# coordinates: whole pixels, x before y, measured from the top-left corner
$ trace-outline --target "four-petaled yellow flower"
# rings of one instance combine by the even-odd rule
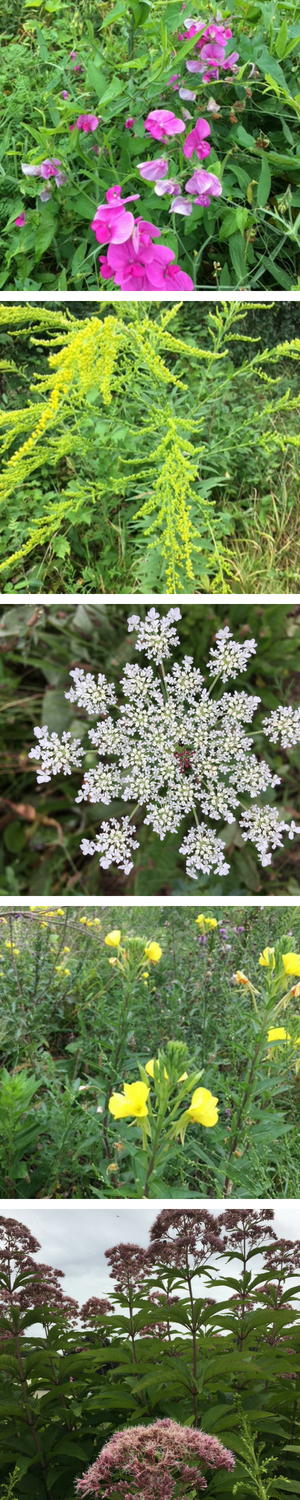
[[[268,1042],[270,1043],[274,1041],[285,1040],[291,1041],[290,1035],[286,1031],[285,1027],[278,1027],[276,1028],[270,1028],[268,1032]]]
[[[196,918],[196,923],[201,926],[206,926],[212,929],[217,928],[218,924],[217,920],[212,918],[205,918],[203,914],[201,914]]]
[[[162,951],[158,943],[152,942],[144,950],[146,958],[149,962],[156,963],[159,961],[162,955]]]
[[[218,1120],[218,1113],[216,1106],[218,1102],[218,1098],[213,1096],[210,1091],[205,1088],[200,1087],[195,1090],[192,1096],[191,1104],[188,1109],[187,1113],[191,1121],[202,1124],[204,1127],[209,1128],[215,1125]]]
[[[282,961],[286,975],[300,976],[300,955],[293,953],[282,954]]]
[[[131,1084],[124,1083],[123,1088],[123,1095],[117,1093],[113,1093],[109,1101],[108,1106],[110,1112],[115,1119],[121,1119],[129,1116],[133,1116],[137,1119],[145,1118],[148,1114],[147,1101],[150,1091],[146,1084],[141,1081],[137,1081]]]
[[[142,977],[145,981],[149,976],[149,971],[143,971],[142,973]]]
[[[121,938],[121,930],[112,930],[105,937],[104,941],[107,946],[114,946],[119,947]]]
[[[266,947],[263,951],[259,958],[259,962],[260,966],[267,967],[271,968],[273,970],[275,966],[275,953],[274,948],[270,947]]]

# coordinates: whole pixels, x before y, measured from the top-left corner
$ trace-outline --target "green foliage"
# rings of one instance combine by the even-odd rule
[[[4,393],[0,415],[2,466],[0,480],[2,561],[0,571],[6,589],[41,588],[110,591],[207,592],[236,588],[235,565],[252,512],[252,496],[259,491],[259,519],[267,523],[270,506],[263,498],[269,484],[275,490],[277,471],[296,476],[299,337],[295,336],[264,346],[260,328],[252,332],[252,308],[231,303],[215,306],[149,308],[133,302],[117,311],[103,304],[98,313],[79,318],[69,311],[23,305],[0,309]],[[293,587],[297,581],[297,558],[293,553]],[[15,361],[20,350],[21,372]]]
[[[295,980],[283,977],[281,952],[300,951],[300,920],[297,908],[290,912],[291,930],[287,933],[287,910],[225,911],[212,925],[195,922],[196,913],[152,908],[152,916],[137,908],[129,914],[118,908],[124,964],[108,959],[118,951],[103,941],[116,917],[115,908],[98,917],[93,909],[81,918],[81,909],[39,909],[34,913],[14,914],[1,923],[2,970],[0,976],[1,1041],[0,1142],[0,1190],[2,1197],[139,1197],[200,1198],[232,1193],[239,1197],[297,1196],[300,1183],[299,1126],[299,998],[287,995]],[[140,1078],[150,1084],[145,1068],[152,1058],[155,1062],[146,1141],[141,1143],[139,1122],[113,1119],[107,1104],[112,1095]],[[219,1121],[210,1129],[181,1117],[199,1081],[218,1101]],[[261,951],[274,943],[278,957],[275,975],[257,963]],[[283,1024],[292,1041],[268,1044],[268,1029]],[[145,959],[145,946],[158,939],[163,955],[155,966]],[[249,987],[232,982],[235,970],[247,975]],[[171,1085],[165,1087],[164,1067]],[[157,1117],[157,1098],[162,1106]]]
[[[129,192],[140,192],[142,217],[158,224],[163,236],[196,286],[288,290],[298,286],[300,229],[297,149],[300,102],[297,62],[300,30],[299,4],[292,8],[289,0],[279,0],[271,6],[264,0],[236,4],[233,19],[233,45],[240,55],[237,76],[222,75],[212,86],[220,111],[211,118],[211,148],[209,166],[222,177],[222,197],[206,207],[194,207],[191,219],[169,218],[169,201],[154,199],[150,184],[142,183],[136,165],[149,141],[143,130],[148,109],[160,107],[163,97],[172,108],[174,96],[168,85],[175,68],[186,85],[185,59],[193,53],[192,42],[180,44],[181,5],[163,0],[135,0],[131,7],[123,0],[111,6],[84,0],[72,8],[65,0],[4,0],[1,13],[2,35],[1,91],[2,161],[1,223],[5,249],[0,285],[18,289],[95,288],[100,284],[99,254],[90,225],[97,205],[103,201],[108,187],[117,181]],[[67,180],[45,204],[40,201],[34,180],[22,177],[21,162],[39,162],[51,153],[62,161]],[[83,110],[102,115],[97,133],[99,155],[93,151],[93,139],[69,128]],[[193,114],[204,114],[211,88],[201,81]],[[75,50],[82,66],[76,74],[69,58]],[[26,223],[20,230],[14,220],[26,208]],[[169,165],[173,173],[177,168],[176,142]],[[124,129],[127,117],[135,118],[135,131]],[[197,0],[196,15],[204,13]],[[213,19],[210,6],[204,19]]]

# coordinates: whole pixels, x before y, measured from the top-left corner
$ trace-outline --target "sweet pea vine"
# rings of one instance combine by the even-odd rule
[[[185,816],[193,820],[180,845],[180,853],[186,856],[187,875],[196,880],[199,871],[209,874],[212,869],[225,876],[230,869],[224,858],[225,844],[211,823],[234,823],[240,808],[239,825],[243,840],[254,843],[263,867],[271,863],[272,850],[282,846],[282,836],[285,831],[291,840],[298,831],[295,822],[285,823],[275,807],[257,799],[280,783],[280,777],[272,774],[266,762],[252,753],[252,737],[245,733],[244,723],[250,724],[261,699],[237,690],[212,698],[213,689],[243,672],[256,648],[255,640],[236,642],[227,626],[218,631],[209,655],[208,671],[211,682],[207,689],[203,676],[187,656],[167,674],[163,664],[179,641],[174,625],[182,616],[177,606],[161,617],[153,607],[143,622],[137,614],[128,618],[128,632],[136,632],[136,651],[143,652],[153,666],[126,664],[121,682],[123,701],[118,701],[114,687],[100,672],[97,682],[91,673],[77,667],[70,672],[74,684],[65,697],[97,720],[96,727],[89,730],[89,739],[99,758],[97,767],[86,770],[76,802],[108,803],[117,797],[137,805],[129,815],[104,821],[94,840],[82,839],[81,848],[85,855],[99,853],[102,869],[115,864],[126,874],[133,868],[132,852],[139,847],[133,817],[138,808],[145,806],[144,822],[163,840],[167,833],[177,832]],[[38,744],[29,755],[40,763],[37,775],[38,784],[49,782],[53,773],[69,774],[80,766],[85,753],[80,741],[64,731],[61,740],[45,726],[34,729]],[[262,730],[271,743],[281,742],[285,748],[300,741],[300,711],[280,708],[263,720]]]

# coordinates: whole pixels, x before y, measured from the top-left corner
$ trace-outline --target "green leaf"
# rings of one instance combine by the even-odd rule
[[[100,72],[92,60],[89,60],[87,67],[87,80],[91,87],[95,92],[99,101],[101,100],[107,85],[107,80],[104,73]]]
[[[275,46],[276,54],[280,61],[284,57],[288,40],[288,30],[286,18],[284,18],[280,27],[277,38]]]
[[[24,848],[25,842],[25,829],[23,824],[18,819],[14,819],[4,830],[4,843],[6,848],[13,853],[19,853]]]
[[[247,277],[247,269],[245,257],[245,245],[243,236],[240,231],[238,231],[229,238],[229,251],[232,264],[238,280],[243,283]]]
[[[52,218],[47,221],[41,221],[36,232],[34,245],[35,253],[35,260],[38,261],[49,247],[53,240],[56,229],[56,221]]]
[[[271,175],[268,161],[265,155],[262,159],[261,168],[257,189],[257,203],[259,208],[264,208],[268,200],[271,187]]]

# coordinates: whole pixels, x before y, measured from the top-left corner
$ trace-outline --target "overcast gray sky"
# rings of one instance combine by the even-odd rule
[[[62,1285],[64,1292],[76,1298],[80,1305],[92,1295],[104,1296],[113,1290],[104,1251],[120,1242],[132,1242],[147,1248],[150,1227],[162,1207],[204,1207],[217,1214],[229,1207],[238,1207],[237,1201],[225,1200],[203,1200],[189,1203],[154,1201],[150,1204],[143,1201],[104,1201],[69,1203],[45,1203],[41,1205],[34,1201],[0,1200],[0,1215],[14,1218],[25,1224],[42,1245],[36,1259],[61,1269],[65,1274]],[[253,1200],[239,1199],[239,1207],[274,1208],[274,1228],[279,1237],[300,1238],[300,1200]]]

